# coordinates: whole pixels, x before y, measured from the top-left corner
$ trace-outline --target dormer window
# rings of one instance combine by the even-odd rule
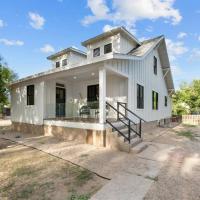
[[[93,50],[93,57],[101,56],[100,55],[100,47],[96,48]]]
[[[56,63],[56,68],[59,68],[60,66],[60,62],[58,60]]]
[[[154,55],[154,74],[157,75],[157,59]]]
[[[63,59],[65,60],[62,60],[62,66],[66,66],[67,64],[67,59]]]
[[[106,54],[112,52],[112,43],[110,43],[104,46],[104,54]]]

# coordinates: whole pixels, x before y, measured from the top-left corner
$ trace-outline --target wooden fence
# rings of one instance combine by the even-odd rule
[[[182,118],[182,123],[185,124],[196,125],[200,125],[200,115],[183,115]]]

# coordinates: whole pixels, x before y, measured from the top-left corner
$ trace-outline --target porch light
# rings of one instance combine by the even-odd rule
[[[93,76],[96,74],[93,72],[90,74]]]
[[[77,79],[76,75],[75,77],[74,75],[73,79]]]

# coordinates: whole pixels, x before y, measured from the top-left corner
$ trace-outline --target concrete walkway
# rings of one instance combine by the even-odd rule
[[[149,142],[148,144],[148,148],[143,151],[135,156],[134,160],[130,160],[127,164],[127,168],[122,169],[120,173],[118,174],[106,185],[91,198],[91,200],[105,200],[103,199],[112,200],[141,200],[143,199],[153,183],[157,180],[158,175],[165,161],[167,161],[171,152],[175,149],[173,146]]]

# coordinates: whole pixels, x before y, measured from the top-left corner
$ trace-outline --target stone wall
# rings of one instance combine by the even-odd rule
[[[36,125],[24,123],[14,122],[12,122],[12,130],[15,131],[29,134],[38,135],[43,135],[44,133],[44,129],[43,125]]]

